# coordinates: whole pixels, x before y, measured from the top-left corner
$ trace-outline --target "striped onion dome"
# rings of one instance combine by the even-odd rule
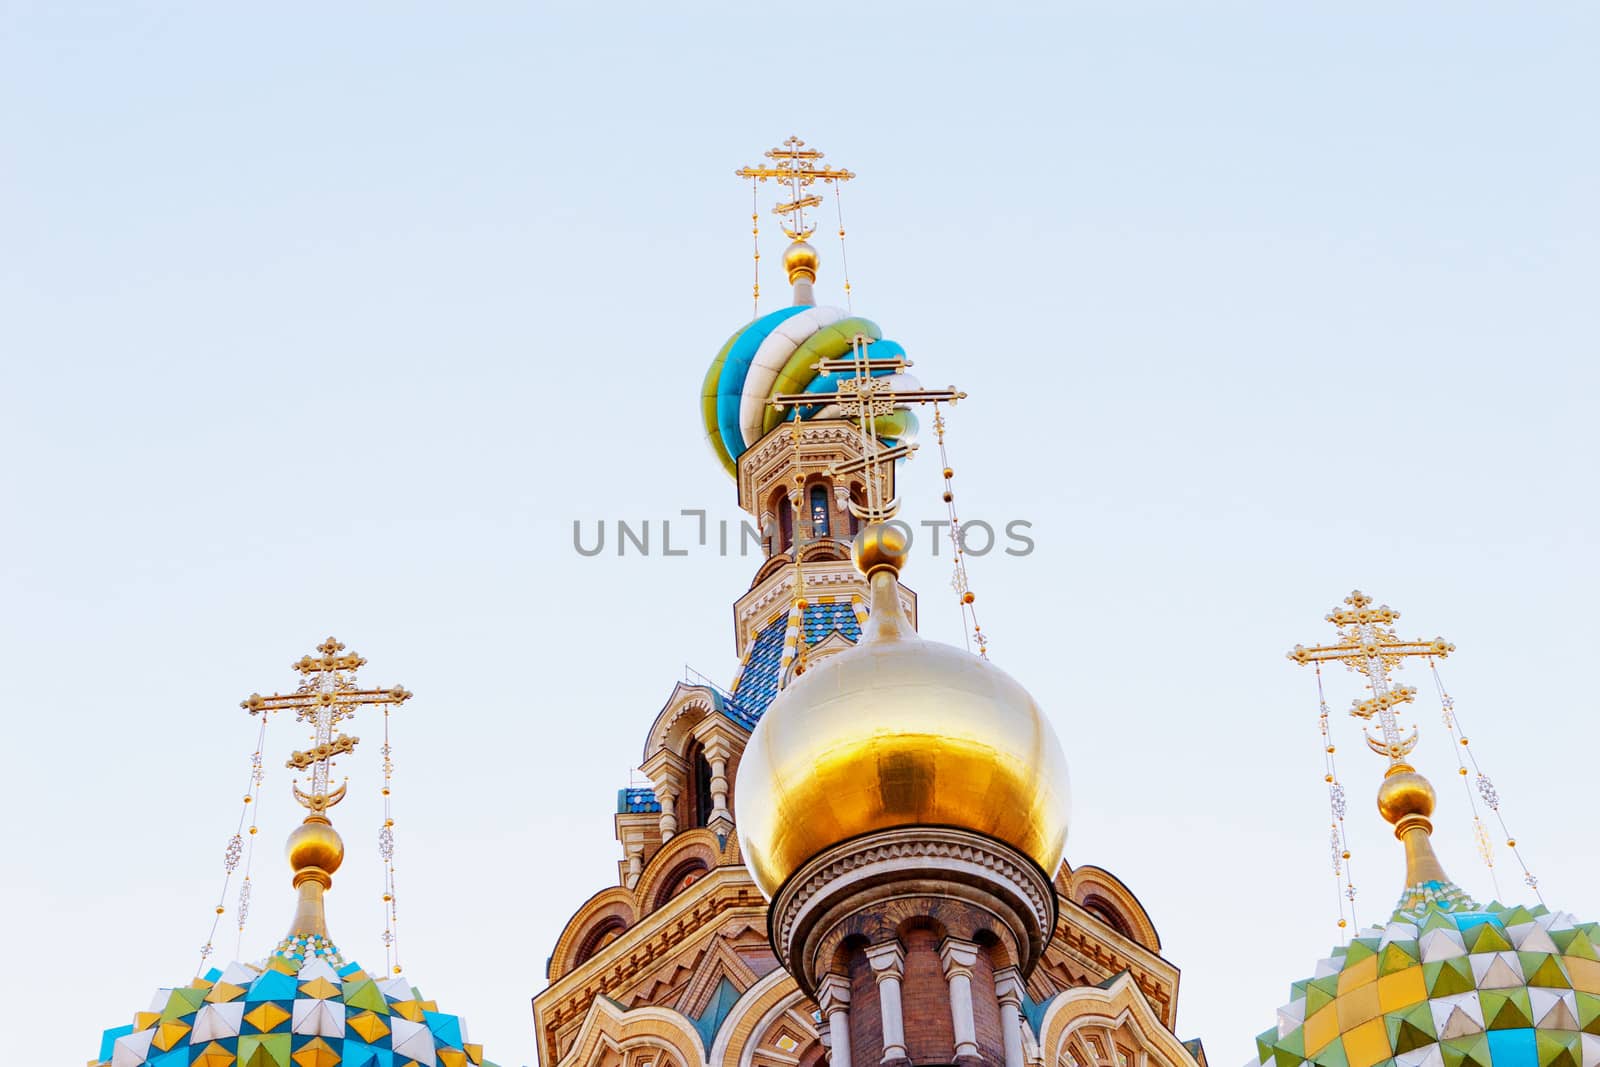
[[[837,308],[795,304],[761,316],[737,330],[720,349],[706,373],[701,392],[701,409],[708,443],[726,471],[735,474],[739,455],[793,414],[772,407],[771,400],[778,393],[833,392],[841,375],[818,373],[813,366],[819,361],[847,356],[857,335],[869,339],[868,358],[881,360],[905,356],[904,349],[894,341],[884,340],[877,324]],[[914,439],[919,425],[913,411],[898,407],[891,415],[878,417],[878,435],[890,444]],[[839,405],[820,405],[795,408],[802,419],[840,417]],[[895,390],[920,388],[911,375],[902,372],[893,375]],[[892,375],[887,368],[874,376]]]

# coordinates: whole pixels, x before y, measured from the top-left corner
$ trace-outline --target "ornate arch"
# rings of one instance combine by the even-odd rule
[[[1073,870],[1067,878],[1066,894],[1071,901],[1118,932],[1150,950],[1159,953],[1161,945],[1157,931],[1139,900],[1123,883],[1108,871],[1094,866],[1083,866]]]
[[[751,986],[735,1004],[718,1033],[711,1050],[710,1063],[741,1067],[760,1067],[757,1058],[764,1048],[771,1047],[784,1056],[792,1056],[804,1060],[808,1052],[820,1044],[815,1026],[810,1017],[813,1006],[798,988],[789,974],[779,967]],[[775,1045],[786,1035],[796,1041],[796,1047],[792,1049]]]
[[[770,556],[758,569],[751,582],[749,588],[754,589],[770,576],[792,562],[791,554],[786,551]]]
[[[699,862],[708,874],[720,864],[721,848],[714,830],[698,828],[680,832],[658,850],[649,862],[631,895],[640,915],[648,914],[666,902],[662,895],[666,887],[680,879],[688,864]]]
[[[847,544],[835,539],[826,539],[813,542],[804,547],[801,551],[802,562],[826,561],[837,561],[850,559],[850,550]]]
[[[682,758],[694,727],[707,716],[716,713],[716,695],[706,686],[693,686],[679,682],[650,727],[644,748],[644,761],[649,762],[651,758],[661,751],[668,751]]]
[[[700,1037],[686,1018],[671,1009],[652,1006],[624,1010],[608,998],[595,997],[571,1046],[558,1062],[557,1067],[642,1067],[647,1060],[652,1067],[701,1067],[706,1061]]]
[[[1041,1019],[1039,1045],[1045,1067],[1196,1067],[1194,1059],[1180,1041],[1164,1027],[1130,975],[1123,972],[1108,987],[1084,986],[1065,991],[1052,1000]]]
[[[548,977],[553,982],[585,963],[585,949],[592,950],[594,939],[608,928],[628,929],[638,920],[638,913],[634,893],[625,888],[614,886],[597,893],[582,905],[569,920],[552,951]]]

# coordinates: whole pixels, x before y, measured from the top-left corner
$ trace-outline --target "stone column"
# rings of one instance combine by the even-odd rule
[[[704,753],[711,770],[710,788],[712,793],[713,809],[707,821],[707,827],[721,833],[727,833],[733,827],[733,818],[728,804],[729,782],[727,775],[727,766],[731,753],[728,743],[719,737],[706,744]]]
[[[906,953],[898,941],[894,940],[866,949],[865,955],[873,973],[879,992],[883,1046],[882,1063],[903,1061],[909,1058],[905,1044],[901,988]]]
[[[671,839],[677,831],[677,817],[675,808],[677,796],[675,788],[658,786],[656,792],[661,806],[660,819],[660,831],[663,844]]]
[[[626,887],[630,889],[636,887],[642,872],[642,864],[643,843],[630,845],[627,851],[627,864]]]
[[[1021,1006],[1024,988],[1020,973],[1015,967],[1007,967],[995,971],[995,982],[1004,1047],[1005,1067],[1025,1067],[1023,1042]]]
[[[825,1034],[830,1050],[830,1061],[833,1067],[852,1067],[849,1025],[849,1007],[851,992],[848,978],[839,974],[828,974],[819,985],[816,998],[827,1025]]]
[[[948,986],[955,1043],[954,1058],[959,1060],[979,1057],[973,1008],[972,979],[980,950],[978,944],[947,937],[940,947],[939,954]]]

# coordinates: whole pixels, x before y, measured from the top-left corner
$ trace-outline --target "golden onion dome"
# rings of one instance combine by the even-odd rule
[[[1026,689],[986,659],[918,636],[900,612],[896,581],[907,546],[893,528],[876,525],[863,529],[855,544],[856,563],[871,580],[871,617],[859,645],[827,657],[790,683],[770,704],[739,759],[737,824],[744,857],[758,886],[769,898],[807,861],[835,844],[867,833],[907,825],[944,825],[984,834],[1019,850],[1052,876],[1061,861],[1070,817],[1067,762],[1052,728]]]

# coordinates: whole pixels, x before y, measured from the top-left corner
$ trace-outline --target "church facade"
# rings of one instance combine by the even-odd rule
[[[723,345],[704,380],[701,401],[708,442],[735,482],[739,505],[764,532],[764,558],[732,608],[739,674],[725,690],[711,682],[675,684],[651,721],[640,716],[642,785],[616,794],[617,875],[573,914],[548,958],[548,986],[532,999],[539,1060],[547,1067],[862,1067],[945,1064],[998,1067],[1190,1067],[1204,1052],[1174,1036],[1180,970],[1163,955],[1155,924],[1112,871],[1062,859],[1067,813],[1065,766],[1051,730],[1023,689],[979,655],[922,640],[915,632],[917,596],[898,580],[905,553],[892,527],[895,468],[918,430],[914,406],[961,395],[923,389],[905,370],[904,350],[858,314],[814,304],[818,256],[806,239],[807,188],[849,178],[793,139],[743,175],[773,179],[794,195],[778,208],[792,242],[783,260],[795,302],[751,321]]]

